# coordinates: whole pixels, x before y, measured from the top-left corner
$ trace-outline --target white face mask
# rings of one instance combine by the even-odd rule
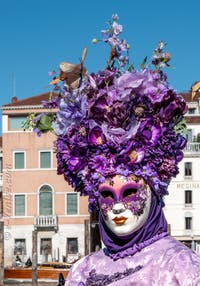
[[[100,209],[107,225],[112,232],[119,236],[128,235],[136,231],[142,227],[146,221],[148,217],[151,203],[151,192],[150,188],[146,185],[143,179],[134,180],[130,177],[128,178],[117,175],[112,179],[112,183],[107,182],[99,186],[99,190],[100,194],[99,203]]]

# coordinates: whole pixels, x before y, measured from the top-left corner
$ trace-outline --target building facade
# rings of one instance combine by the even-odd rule
[[[165,201],[165,207],[164,209],[166,217],[170,226],[172,236],[173,236],[199,253],[200,253],[200,181],[200,90],[196,90],[193,94],[193,86],[190,92],[181,93],[187,103],[188,109],[187,113],[185,117],[187,125],[187,130],[186,134],[187,138],[187,145],[184,150],[184,157],[179,166],[179,173],[177,177],[173,179],[169,187],[169,196],[166,196]]]
[[[3,158],[2,143],[2,138],[0,135],[0,219],[2,219],[3,205],[2,191],[3,185]]]
[[[79,197],[67,183],[62,176],[57,175],[56,166],[56,159],[53,147],[53,143],[55,139],[55,135],[49,133],[39,137],[33,131],[25,131],[22,127],[22,123],[26,118],[29,113],[34,112],[38,113],[42,111],[41,100],[47,100],[50,93],[40,95],[22,100],[13,97],[12,103],[2,106],[2,130],[3,172],[3,210],[4,232],[4,244],[5,256],[4,263],[5,267],[14,265],[17,254],[24,263],[30,257],[32,260],[33,236],[33,231],[37,231],[37,247],[38,263],[49,261],[72,261],[87,254],[89,245],[88,231],[89,217],[87,206],[87,197]]]

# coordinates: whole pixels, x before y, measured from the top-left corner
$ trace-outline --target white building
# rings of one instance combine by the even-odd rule
[[[179,166],[179,175],[174,179],[172,181],[169,187],[169,196],[166,196],[165,201],[165,206],[164,211],[169,224],[170,224],[171,234],[173,236],[195,250],[200,254],[200,91],[198,88],[193,95],[193,90],[196,85],[195,83],[190,92],[182,93],[182,95],[186,101],[188,106],[188,111],[186,115],[187,131],[187,138],[188,140],[186,148],[184,150],[184,157]]]

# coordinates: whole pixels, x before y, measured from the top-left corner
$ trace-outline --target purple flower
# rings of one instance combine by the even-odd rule
[[[136,137],[140,138],[143,143],[143,144],[147,145],[154,146],[156,145],[161,135],[161,127],[158,125],[152,125],[154,124],[150,121],[143,121],[139,126],[137,133],[135,137],[138,138]]]
[[[159,103],[162,102],[164,97],[167,92],[167,88],[162,84],[158,84],[157,86],[153,86],[152,83],[150,86],[150,83],[148,87],[148,84],[144,91],[144,94],[150,99],[153,104],[159,102]]]
[[[56,72],[54,71],[49,71],[48,74],[50,76],[54,75]]]
[[[65,135],[69,127],[73,124],[79,124],[80,122],[84,117],[86,112],[85,105],[85,97],[76,97],[71,101],[66,98],[61,99],[59,106],[59,109],[57,113],[57,117],[56,126],[55,130],[58,135]]]
[[[129,90],[131,93],[132,89],[136,89],[139,88],[144,80],[144,76],[143,78],[142,74],[126,72],[117,79],[117,83],[116,84],[119,91],[124,92],[124,90],[129,89]]]
[[[115,35],[114,35],[110,37],[105,40],[112,46],[119,46],[121,42],[120,41]]]
[[[37,135],[38,136],[40,137],[42,135],[42,131],[36,127],[34,128],[33,129],[33,130]]]
[[[95,170],[100,173],[102,174],[103,172],[103,170],[105,170],[107,166],[108,162],[108,158],[104,157],[106,156],[101,155],[97,155],[95,156],[89,161],[89,165],[91,169]]]
[[[126,128],[127,125],[134,120],[134,117],[135,116],[131,115],[132,109],[132,105],[129,103],[128,102],[116,101],[117,102],[113,102],[112,106],[110,107],[108,112],[106,114],[106,121],[111,125],[109,126],[118,127]]]
[[[78,169],[78,168],[80,165],[80,158],[78,157],[72,157],[66,162],[68,163],[68,167],[70,171],[74,171],[74,170]]]
[[[45,108],[49,108],[49,109],[53,108],[57,108],[59,103],[59,101],[58,96],[54,96],[51,100],[47,101],[43,100],[42,103],[43,107]]]
[[[117,23],[118,22],[114,21],[112,26],[113,30],[113,34],[117,36],[122,32],[122,29],[123,31],[122,25],[117,24]]]
[[[112,17],[113,22],[114,21],[118,21],[119,18],[117,14],[113,14]]]
[[[91,145],[101,145],[105,143],[105,137],[102,130],[99,126],[95,126],[95,127],[91,129],[88,136],[88,140]]]

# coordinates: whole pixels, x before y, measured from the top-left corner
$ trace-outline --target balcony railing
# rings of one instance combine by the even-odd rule
[[[184,152],[189,152],[196,153],[200,152],[200,142],[188,142],[184,150]]]
[[[34,220],[34,228],[38,230],[45,231],[45,230],[49,231],[53,230],[57,231],[58,229],[58,220],[56,215],[47,215],[49,216],[39,215],[41,216],[36,216]]]

